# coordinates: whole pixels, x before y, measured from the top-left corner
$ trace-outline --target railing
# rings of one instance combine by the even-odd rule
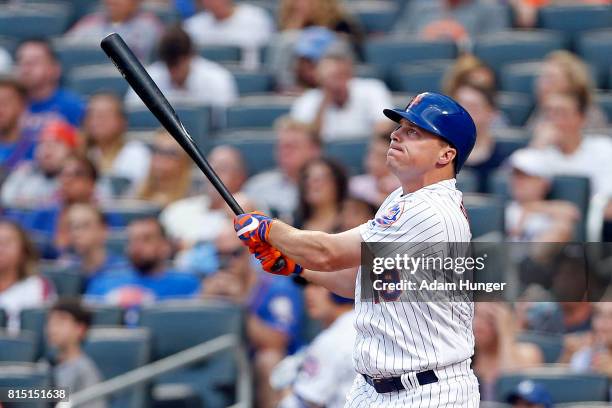
[[[251,376],[247,353],[238,336],[231,334],[226,334],[206,342],[115,377],[73,394],[70,398],[69,406],[74,408],[86,406],[91,401],[111,395],[131,387],[141,384],[161,375],[206,359],[219,352],[233,348],[237,351],[238,376],[237,391],[237,403],[233,406],[243,408],[250,408],[252,399]]]

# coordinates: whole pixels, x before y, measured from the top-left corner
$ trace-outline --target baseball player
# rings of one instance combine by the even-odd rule
[[[477,407],[479,403],[478,382],[470,367],[474,344],[472,328],[473,306],[472,302],[378,302],[373,299],[360,298],[361,267],[361,242],[469,242],[471,234],[460,191],[456,189],[455,178],[474,146],[476,135],[474,122],[465,109],[449,97],[427,91],[416,96],[405,109],[385,109],[383,114],[400,125],[390,135],[387,164],[402,186],[388,196],[373,219],[356,228],[337,234],[299,230],[260,213],[246,213],[235,218],[235,227],[238,236],[260,261],[266,271],[286,275],[297,274],[342,296],[355,298],[355,326],[357,333],[353,356],[357,374],[347,398],[346,407]],[[277,270],[279,258],[284,268]]]

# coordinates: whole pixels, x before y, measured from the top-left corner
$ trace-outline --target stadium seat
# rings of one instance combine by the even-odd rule
[[[499,76],[500,88],[502,91],[528,94],[533,95],[535,88],[535,81],[541,69],[542,63],[540,62],[520,62],[503,65]]]
[[[499,92],[497,98],[498,108],[505,114],[509,121],[511,126],[523,126],[527,121],[530,115],[534,105],[532,98],[528,95],[516,93],[504,92]]]
[[[452,61],[446,60],[441,60],[437,61],[431,61],[414,64],[404,64],[397,67],[391,68],[389,81],[391,90],[401,92],[418,93],[428,91],[441,92],[442,79],[452,63]]]
[[[242,336],[244,328],[244,318],[242,310],[236,305],[218,302],[167,302],[167,303],[143,309],[141,314],[140,325],[151,330],[153,342],[153,355],[155,359],[162,358],[209,340],[224,334],[231,333]],[[205,406],[229,406],[231,402],[236,375],[236,366],[232,351],[218,354],[196,366],[162,376],[159,380],[158,384],[177,383],[183,383],[190,384],[194,389],[198,390]]]
[[[508,394],[516,387],[518,383],[525,379],[530,379],[541,384],[547,388],[556,404],[568,402],[591,401],[607,401],[608,395],[609,383],[608,378],[602,375],[586,373],[552,372],[544,370],[522,372],[520,373],[502,375],[498,380],[495,386],[495,390],[496,400],[503,401]]]
[[[60,297],[64,296],[71,297],[78,296],[82,293],[83,287],[83,277],[79,272],[79,271],[68,268],[49,262],[41,263],[40,268],[42,275],[49,279],[53,284],[57,292]]]
[[[210,45],[208,46],[204,46],[198,47],[198,54],[206,59],[222,63],[239,63],[241,60],[241,48],[234,46],[216,46]]]
[[[2,48],[8,52],[9,54],[14,55],[14,52],[18,44],[18,40],[16,38],[12,37],[4,36],[0,36],[0,48]]]
[[[408,39],[404,36],[389,36],[389,37],[370,39],[365,44],[365,59],[367,63],[375,65],[384,72],[387,77],[389,69],[403,63],[413,63],[430,60],[453,59],[457,56],[457,45],[452,41],[429,41],[414,39]]]
[[[517,62],[533,60],[539,60],[551,51],[563,48],[563,38],[557,33],[553,32],[531,31],[506,31],[483,35],[477,38],[474,45],[474,54],[492,68],[499,75],[502,67],[506,64]]]
[[[54,41],[53,45],[62,66],[63,74],[64,78],[68,78],[71,74],[72,70],[83,67],[88,67],[94,65],[106,65],[113,68],[118,73],[117,69],[111,64],[109,59],[100,47],[99,43],[84,43],[73,40],[61,39]]]
[[[211,109],[209,106],[188,104],[172,104],[179,118],[198,146],[204,145],[211,128]],[[130,130],[153,130],[161,128],[161,125],[157,119],[143,104],[139,106],[130,106],[127,110],[128,126]]]
[[[67,87],[84,96],[88,97],[100,92],[110,92],[122,99],[128,89],[129,85],[114,66],[110,64],[99,65],[86,67],[81,67],[73,69],[68,76],[66,82]]]
[[[0,387],[5,388],[9,387],[13,389],[30,389],[47,387],[51,386],[51,376],[47,366],[30,363],[9,363],[5,364],[0,364]],[[42,400],[28,401],[27,408],[48,408],[49,402]],[[16,406],[27,406],[21,403]]]
[[[568,201],[574,204],[579,210],[582,216],[576,226],[574,237],[577,241],[584,241],[586,238],[585,220],[588,213],[591,193],[590,181],[587,177],[573,176],[556,176],[553,180],[549,197],[551,199]]]
[[[478,191],[478,179],[474,171],[468,168],[462,168],[461,172],[457,176],[457,182],[456,184],[458,189],[465,193],[474,193]]]
[[[105,380],[109,379],[144,365],[150,361],[150,334],[147,329],[123,328],[91,328],[84,344],[84,352],[93,359]],[[118,408],[123,407],[134,408],[144,406],[146,400],[147,384],[142,384],[112,396],[110,400],[112,407]]]
[[[111,230],[106,242],[106,249],[116,254],[124,254],[127,244],[127,235],[124,229],[120,230]]]
[[[366,33],[386,33],[390,31],[398,15],[398,4],[393,1],[379,1],[374,2],[368,1],[351,1],[347,3],[347,10],[354,16]]]
[[[199,395],[194,388],[186,384],[160,384],[155,386],[152,391],[153,404],[152,408],[202,408],[203,404]]]
[[[607,72],[612,65],[612,29],[607,29],[597,30],[585,32],[581,34],[577,42],[577,53],[588,63],[597,68],[598,74],[597,82],[600,88],[612,88],[612,83],[607,81]]]
[[[239,103],[227,109],[226,126],[229,129],[262,128],[269,128],[273,126],[275,120],[281,116],[289,113],[291,106],[292,99],[290,98],[271,96],[253,96],[240,99]]]
[[[520,334],[517,339],[519,342],[530,343],[537,345],[543,354],[544,362],[549,364],[557,362],[561,354],[563,347],[563,339],[562,335],[533,331],[528,331]]]
[[[528,145],[529,141],[529,134],[521,128],[508,128],[506,129],[499,129],[495,131],[494,136],[502,157],[508,157],[515,151]]]
[[[325,143],[324,148],[325,155],[335,159],[342,163],[349,172],[350,175],[356,175],[364,173],[363,163],[369,142],[369,138],[357,138],[355,139],[334,141]]]
[[[273,75],[267,72],[263,72],[261,71],[257,72],[237,70],[232,70],[232,73],[236,81],[239,95],[241,96],[253,94],[258,94],[272,92],[274,88],[274,79]]]
[[[498,198],[492,195],[468,193],[464,195],[464,204],[468,215],[473,238],[477,238],[485,234],[492,232],[504,233],[504,209],[502,201]]]
[[[553,6],[543,7],[539,9],[537,26],[546,29],[559,31],[565,36],[566,40],[571,41],[576,39],[577,34],[584,31],[612,27],[612,6],[608,5],[555,5]]]
[[[0,362],[33,362],[36,354],[35,335],[30,332],[21,330],[18,335],[10,334],[4,331],[0,331]]]
[[[9,6],[5,5],[0,8],[0,35],[18,38],[20,40],[32,38],[46,38],[61,35],[67,27],[69,20],[69,8],[62,4],[35,4],[22,5],[18,4]]]
[[[608,92],[604,93],[600,93],[596,94],[596,100],[601,108],[603,109],[607,116],[608,117],[608,121],[611,122],[612,120],[612,92]],[[610,78],[612,81],[612,76]]]
[[[353,69],[354,76],[361,78],[373,78],[378,79],[384,81],[385,78],[382,72],[376,66],[368,64],[356,64]]]
[[[114,203],[104,206],[103,212],[107,217],[111,214],[122,221],[122,226],[126,226],[134,220],[147,217],[157,217],[163,209],[151,201],[139,200],[119,200]]]
[[[276,140],[269,138],[265,139],[255,138],[230,138],[224,137],[216,140],[213,146],[220,145],[229,145],[234,147],[240,151],[242,156],[245,161],[246,167],[249,175],[253,175],[268,169],[273,169],[276,165],[274,154]]]

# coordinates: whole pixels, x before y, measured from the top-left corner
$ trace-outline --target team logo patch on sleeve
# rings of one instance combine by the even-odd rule
[[[398,220],[402,212],[403,207],[400,203],[396,203],[384,211],[380,216],[376,217],[376,223],[382,225],[387,226],[392,224]]]

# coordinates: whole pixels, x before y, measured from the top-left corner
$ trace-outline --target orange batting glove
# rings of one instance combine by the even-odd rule
[[[238,215],[234,219],[234,228],[239,239],[243,241],[244,244],[250,248],[254,247],[257,243],[267,243],[273,220],[272,218],[261,213],[261,212],[256,211]]]
[[[304,270],[301,266],[282,254],[279,250],[266,243],[259,243],[249,248],[249,249],[261,263],[263,269],[267,272],[274,274],[287,276],[290,275],[298,275]]]

